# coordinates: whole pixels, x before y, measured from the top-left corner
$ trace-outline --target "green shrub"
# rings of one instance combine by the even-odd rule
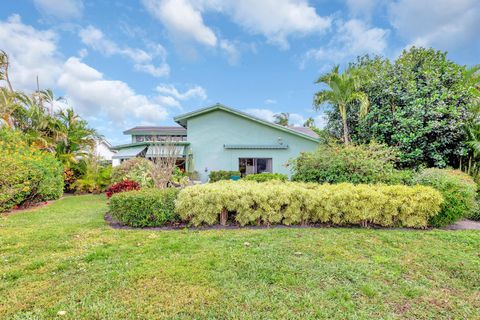
[[[27,144],[25,136],[19,132],[8,129],[0,129],[0,212],[7,211],[17,205],[28,203],[34,203],[59,198],[63,193],[63,168],[53,155],[49,153]]]
[[[120,165],[113,168],[111,177],[112,183],[117,183],[123,180],[129,180],[138,182],[141,186],[143,188],[153,187],[153,180],[151,172],[152,172],[153,164],[150,160],[144,158],[136,157],[123,162]]]
[[[71,185],[71,189],[78,193],[100,193],[105,191],[110,184],[111,180],[112,170],[112,165],[103,163],[97,157],[93,156],[89,156],[81,160],[85,168],[83,174]]]
[[[395,155],[393,151],[382,145],[373,143],[368,145],[338,145],[334,144],[322,145],[314,152],[303,153],[291,163],[293,167],[292,181],[326,183],[338,183],[347,182],[357,184],[363,183],[367,184],[374,183],[380,183],[395,184],[401,181],[402,173],[394,168]]]
[[[110,212],[114,218],[122,224],[134,227],[150,227],[161,226],[168,222],[173,222],[178,219],[174,212],[175,206],[175,202],[179,189],[174,188],[160,189],[149,188],[136,191],[131,191],[114,194],[110,199],[109,204]]]
[[[209,175],[210,181],[211,182],[216,182],[222,180],[230,180],[232,176],[239,176],[241,175],[239,171],[228,171],[220,170],[218,171],[211,171]]]
[[[288,176],[284,174],[274,173],[262,173],[258,174],[250,174],[243,178],[243,180],[251,181],[264,182],[273,180],[286,181],[288,180]]]
[[[368,222],[383,226],[426,227],[429,218],[438,213],[443,200],[441,194],[433,188],[422,186],[355,185],[346,183],[333,185],[325,184],[271,181],[260,184],[252,181],[222,181],[216,183],[187,187],[181,191],[176,202],[176,211],[182,219],[189,221],[194,225],[206,224],[210,225],[218,223],[220,215],[224,216],[228,214],[231,220],[241,225],[256,224],[284,224],[288,225],[320,222],[341,225],[347,225],[364,224]]]
[[[477,188],[476,184],[470,176],[460,171],[456,170],[430,168],[423,171],[415,177],[415,182],[419,184],[433,187],[442,193],[444,200],[441,212],[430,219],[431,226],[441,227],[451,224],[463,218],[469,217],[475,213],[477,209],[476,196],[476,192]]]

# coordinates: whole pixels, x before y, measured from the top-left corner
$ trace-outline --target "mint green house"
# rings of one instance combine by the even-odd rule
[[[201,181],[206,182],[211,171],[224,170],[240,171],[242,175],[267,172],[291,174],[287,164],[289,160],[298,156],[301,152],[312,151],[316,149],[319,142],[318,137],[310,128],[300,127],[284,127],[219,104],[210,107],[201,109],[175,117],[174,120],[181,126],[175,127],[136,127],[123,132],[132,136],[131,143],[114,147],[118,151],[113,158],[113,165],[118,165],[121,161],[134,157],[144,157],[148,158],[161,157],[161,148],[152,148],[153,144],[160,144],[167,139],[173,140],[178,151],[177,165],[189,172],[197,171]]]

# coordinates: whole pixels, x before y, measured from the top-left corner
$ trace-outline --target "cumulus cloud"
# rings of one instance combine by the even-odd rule
[[[399,0],[390,4],[388,12],[391,25],[393,26],[398,34],[405,39],[412,45],[432,46],[443,50],[469,48],[474,43],[478,44],[478,30],[480,30],[480,2],[477,0],[426,0],[422,1],[410,0]]]
[[[98,51],[107,56],[116,55],[124,56],[134,62],[134,69],[141,72],[144,72],[156,77],[169,76],[170,68],[166,61],[166,50],[160,44],[150,45],[150,49],[148,52],[144,50],[136,48],[132,48],[127,46],[120,47],[117,43],[107,38],[101,30],[93,26],[89,26],[79,31],[79,35],[83,43],[94,50]],[[153,62],[157,60],[159,61],[157,66]]]
[[[82,114],[102,114],[120,124],[124,124],[133,118],[140,120],[147,120],[153,123],[167,119],[168,113],[164,107],[143,95],[138,94],[123,81],[105,79],[102,73],[84,63],[78,57],[71,57],[63,64],[63,71],[58,80],[59,87],[64,91],[66,96]]]
[[[207,100],[207,95],[205,89],[202,87],[197,85],[189,89],[182,93],[178,91],[176,87],[172,85],[161,85],[156,87],[156,91],[162,95],[170,96],[178,100],[182,100],[183,101],[192,99]]]
[[[376,27],[369,27],[364,21],[356,19],[352,19],[344,22],[340,20],[337,24],[337,28],[335,34],[329,44],[329,45],[321,48],[311,49],[306,52],[301,62],[301,67],[304,67],[309,60],[336,62],[335,63],[363,54],[383,54],[388,45],[387,40],[389,34],[389,30]]]
[[[178,40],[193,40],[207,46],[216,46],[217,42],[217,38],[213,31],[204,24],[202,13],[198,8],[195,8],[191,2],[187,0],[143,0],[142,2],[148,11],[155,17],[164,24],[171,34],[174,37]]]
[[[5,21],[0,21],[0,37],[1,49],[5,51],[9,56],[11,64],[11,68],[10,73],[13,84],[16,89],[29,90],[36,88],[36,80],[37,76],[42,87],[50,87],[54,85],[61,71],[61,57],[57,51],[57,37],[56,33],[50,30],[38,30],[28,25],[23,24],[19,15],[12,15]]]
[[[34,3],[37,9],[43,14],[66,20],[68,19],[77,18],[81,17],[83,12],[83,2],[80,0],[64,0],[60,1],[56,0],[34,0]]]
[[[330,27],[331,21],[330,17],[322,17],[317,14],[315,8],[311,6],[304,0],[265,0],[261,1],[251,0],[238,1],[202,0],[142,0],[147,10],[163,24],[175,38],[196,40],[194,41],[214,48],[219,41],[213,30],[204,23],[203,14],[210,12],[222,13],[230,17],[232,21],[251,33],[264,36],[268,42],[275,44],[283,48],[288,48],[288,38],[294,36],[301,36],[314,33],[321,33]]]

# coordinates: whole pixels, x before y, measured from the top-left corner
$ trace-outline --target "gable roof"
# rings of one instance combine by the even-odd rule
[[[297,130],[290,127],[282,126],[259,118],[235,109],[226,106],[218,103],[214,105],[209,107],[203,108],[175,117],[174,119],[177,123],[186,128],[187,126],[187,120],[190,118],[205,114],[214,111],[221,110],[247,119],[282,131],[287,132],[292,134],[312,141],[319,142],[318,136],[316,137],[307,133],[304,131]]]

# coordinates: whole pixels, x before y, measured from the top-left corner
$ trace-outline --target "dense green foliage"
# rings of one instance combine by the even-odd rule
[[[446,226],[455,222],[462,218],[469,217],[477,212],[477,208],[476,197],[477,185],[470,176],[460,171],[456,170],[439,169],[431,168],[423,171],[415,178],[415,182],[424,185],[433,187],[442,193],[444,200],[441,212],[437,215],[430,218],[429,224],[437,227]]]
[[[59,198],[63,192],[63,172],[61,164],[56,160],[54,156],[33,146],[28,145],[25,135],[17,131],[4,128],[0,130],[0,212],[6,211],[17,205],[34,203],[36,202]]]
[[[81,161],[81,164],[83,167],[81,176],[72,184],[71,189],[78,193],[97,193],[104,192],[111,182],[112,166],[106,163],[102,163],[97,157],[93,156],[84,157]]]
[[[272,180],[286,181],[288,180],[288,176],[284,174],[276,173],[262,173],[258,174],[250,174],[244,177],[243,180],[251,181],[264,182]]]
[[[211,171],[209,175],[210,180],[208,181],[212,182],[216,182],[222,180],[229,180],[233,177],[231,176],[240,176],[240,172],[238,171],[228,171],[220,170],[218,171]]]
[[[399,148],[399,162],[404,167],[412,167],[427,166],[444,167],[448,165],[457,166],[460,158],[466,153],[466,145],[465,124],[470,116],[471,92],[465,79],[466,69],[446,58],[446,54],[432,49],[412,48],[402,53],[394,62],[378,57],[374,58],[364,57],[351,65],[359,75],[359,90],[367,94],[370,102],[368,113],[361,119],[354,110],[348,113],[348,124],[353,142],[364,143],[375,141]],[[342,135],[342,117],[335,108],[328,112],[328,129],[339,137]]]
[[[153,183],[152,172],[153,163],[147,159],[138,157],[136,158],[130,159],[123,162],[118,166],[114,167],[112,173],[111,177],[112,183],[117,183],[123,180],[129,180],[134,181],[140,184],[142,188],[149,187],[153,187]]]
[[[189,221],[194,225],[206,224],[210,225],[218,223],[220,214],[229,213],[234,221],[240,225],[259,224],[277,224],[332,223],[338,225],[353,225],[371,223],[383,226],[425,227],[429,218],[437,214],[443,201],[441,194],[432,188],[423,186],[413,186],[357,185],[347,184],[325,185],[272,181],[260,184],[252,181],[224,181],[210,184],[187,187],[180,192],[176,204],[176,210],[182,219]]]
[[[390,149],[378,144],[373,143],[368,145],[348,145],[330,144],[320,145],[316,151],[303,153],[296,159],[292,163],[292,181],[327,183],[335,183],[348,182],[356,184],[363,183],[381,183],[395,184],[404,183],[408,184],[410,173],[407,171],[399,171],[394,168],[395,153]]]
[[[172,222],[176,221],[177,217],[174,212],[176,198],[179,190],[175,188],[157,189],[152,188],[142,189],[142,190],[117,193],[112,196],[109,202],[110,212],[114,219],[118,220],[122,224],[134,227],[150,227],[161,226],[168,222]]]

